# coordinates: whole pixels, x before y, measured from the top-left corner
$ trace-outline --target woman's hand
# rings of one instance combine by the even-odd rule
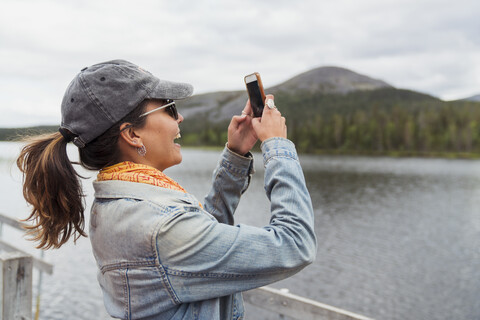
[[[266,101],[262,116],[261,118],[255,118],[252,120],[252,124],[257,136],[262,142],[270,138],[275,137],[279,137],[286,138],[287,134],[286,119],[282,117],[280,112],[274,105],[273,99],[274,99],[273,95],[266,95]],[[269,104],[274,108],[269,107],[268,104]],[[269,103],[268,100],[273,100]]]
[[[256,134],[252,126],[252,111],[249,99],[244,109],[241,116],[233,116],[228,129],[228,143],[227,145],[230,150],[240,155],[244,155],[250,151],[255,144],[258,139]]]

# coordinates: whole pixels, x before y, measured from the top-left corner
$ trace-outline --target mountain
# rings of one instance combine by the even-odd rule
[[[382,88],[392,88],[392,86],[385,82],[380,80],[373,79],[367,76],[359,74],[347,69],[336,67],[320,67],[301,74],[281,84],[271,88],[273,92],[278,91],[299,91],[313,93],[338,93],[343,94],[354,91],[365,90],[374,90]]]
[[[415,91],[395,88],[380,80],[376,80],[341,68],[326,67],[312,70],[266,90],[274,94],[277,106],[288,122],[288,138],[296,144],[297,151],[309,153],[342,154],[366,154],[389,155],[480,157],[480,102],[464,101],[444,101],[438,98]],[[183,145],[209,146],[223,146],[227,140],[227,125],[232,115],[239,115],[247,98],[246,91],[220,92],[194,96],[179,104],[181,113],[186,117],[181,125]]]
[[[295,143],[298,152],[317,153],[352,154],[417,155],[480,156],[480,102],[462,100],[446,101],[419,92],[395,88],[384,81],[373,79],[346,69],[335,67],[320,67],[298,75],[282,83],[266,89],[266,93],[273,93],[278,107],[288,124],[288,137]],[[197,95],[177,102],[179,110],[185,119],[180,126],[182,134],[181,144],[185,146],[223,146],[227,140],[227,125],[233,115],[239,115],[248,97],[245,90],[227,92],[215,92]],[[42,128],[19,129],[0,129],[0,139],[13,139],[29,131],[32,133]],[[57,131],[58,125],[44,130]],[[478,99],[477,95],[469,99]]]
[[[382,80],[377,80],[364,75],[359,74],[347,69],[329,66],[330,67],[320,67],[300,74],[278,85],[265,89],[266,93],[279,94],[283,94],[298,93],[310,95],[311,94],[345,94],[356,91],[368,91],[386,88],[394,88],[390,85]],[[244,89],[240,91],[224,92],[216,92],[192,96],[188,100],[178,102],[182,115],[187,119],[196,119],[200,117],[213,123],[216,123],[228,120],[234,115],[240,113],[248,97]]]
[[[477,94],[479,95],[475,95],[464,99],[460,99],[464,101],[469,101],[480,102],[480,94]]]

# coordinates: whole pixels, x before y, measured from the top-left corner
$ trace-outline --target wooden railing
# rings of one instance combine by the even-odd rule
[[[373,320],[367,317],[350,312],[312,300],[280,290],[269,287],[262,287],[250,291],[244,292],[243,295],[245,302],[277,314],[278,314],[282,320],[286,316],[290,318],[301,320]]]
[[[33,266],[39,270],[37,301],[35,319],[38,319],[42,276],[43,271],[49,274],[53,274],[53,265],[31,255],[0,239],[0,314],[0,320],[18,319],[19,320],[28,320],[32,319],[32,290]],[[24,223],[0,213],[0,238],[3,232],[3,225],[5,224],[19,230],[24,230]]]

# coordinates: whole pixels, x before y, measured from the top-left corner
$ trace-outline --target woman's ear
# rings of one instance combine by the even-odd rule
[[[130,123],[124,123],[120,125],[120,132],[119,139],[120,139],[129,145],[136,148],[141,147],[143,143],[142,142],[140,137],[136,135],[134,128],[132,127]]]

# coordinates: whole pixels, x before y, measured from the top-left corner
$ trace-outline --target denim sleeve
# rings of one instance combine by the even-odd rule
[[[270,225],[265,227],[268,230],[280,230],[289,234],[294,238],[294,233],[299,232],[309,234],[306,238],[311,240],[310,245],[316,246],[316,239],[313,228],[314,224],[314,218],[313,207],[311,199],[293,142],[282,138],[272,138],[263,142],[261,146],[262,150],[265,169],[265,188],[266,194],[271,203],[271,210],[272,216],[270,221]],[[291,220],[298,221],[300,229],[292,229]]]
[[[213,183],[210,191],[204,201],[205,210],[211,214],[221,223],[233,225],[234,221],[233,216],[240,200],[241,195],[245,192],[249,185],[251,176],[254,172],[253,165],[253,158],[250,153],[245,156],[241,156],[233,152],[225,147],[222,153],[216,168],[213,173]]]
[[[316,238],[314,232],[313,211],[311,201],[293,143],[285,139],[276,138],[265,141],[262,145],[265,169],[265,189],[271,201],[271,219],[269,225],[261,228],[244,225],[233,226],[218,222],[209,215],[201,211],[195,212],[182,212],[170,217],[159,229],[157,236],[158,258],[167,278],[172,299],[179,303],[203,300],[235,293],[266,285],[286,278],[296,273],[313,261],[316,253]]]

